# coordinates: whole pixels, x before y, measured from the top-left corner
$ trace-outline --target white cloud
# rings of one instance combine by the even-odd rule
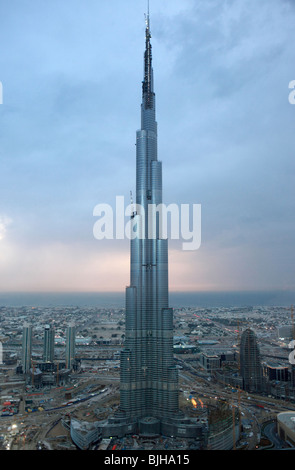
[[[5,216],[0,216],[0,240],[1,240],[5,237],[7,229],[7,227],[12,221],[11,219]]]

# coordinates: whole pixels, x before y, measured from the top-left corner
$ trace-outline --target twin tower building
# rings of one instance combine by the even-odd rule
[[[108,425],[116,429],[116,436],[136,432],[143,434],[160,434],[185,437],[194,437],[200,434],[201,428],[194,422],[186,418],[179,409],[178,371],[174,364],[173,355],[173,309],[169,308],[168,293],[168,240],[159,237],[161,220],[158,215],[150,217],[149,205],[162,203],[162,163],[158,161],[157,144],[156,102],[154,90],[150,20],[148,15],[146,19],[146,29],[144,63],[144,79],[142,85],[141,126],[136,135],[136,203],[132,216],[132,228],[141,236],[131,237],[130,260],[130,286],[126,288],[126,325],[124,348],[121,353],[120,378],[120,405],[115,417],[109,419]],[[150,237],[151,232],[154,236]]]

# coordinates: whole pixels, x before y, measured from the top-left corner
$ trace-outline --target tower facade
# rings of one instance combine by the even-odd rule
[[[261,366],[260,353],[256,338],[254,331],[248,328],[241,334],[240,353],[240,372],[243,379],[243,388],[250,392],[258,392],[262,390],[262,370]]]
[[[132,434],[153,435],[159,434],[177,437],[193,437],[202,446],[205,438],[203,426],[197,419],[186,417],[179,407],[178,370],[174,365],[173,350],[173,309],[169,307],[168,290],[168,240],[161,235],[162,224],[160,206],[162,202],[162,164],[158,160],[157,139],[156,104],[154,85],[150,23],[149,14],[146,18],[144,65],[144,76],[142,84],[141,127],[136,134],[136,201],[131,215],[130,270],[130,284],[126,289],[126,306],[125,341],[120,360],[120,402],[118,410],[104,422],[99,425],[102,437],[115,436],[121,437]]]
[[[22,346],[22,361],[23,373],[27,374],[30,370],[31,365],[32,345],[32,327],[30,324],[26,323],[23,325]]]
[[[156,104],[154,88],[150,23],[148,14],[146,22],[146,38],[144,58],[144,79],[142,84],[141,129],[136,132],[136,205],[132,217],[132,229],[137,235],[131,238],[131,253],[130,286],[126,288],[126,319],[125,346],[121,356],[120,410],[126,417],[141,418],[152,417],[158,420],[178,413],[178,381],[177,370],[173,364],[173,309],[168,306],[168,248],[167,239],[160,238],[160,219],[152,209],[162,202],[162,164],[157,158],[157,137]]]
[[[53,362],[54,358],[54,333],[55,335],[54,328],[50,325],[46,325],[45,329],[44,330],[44,341],[43,358],[44,362]]]
[[[67,328],[66,341],[66,367],[67,369],[71,369],[73,365],[75,358],[75,326],[72,322]]]

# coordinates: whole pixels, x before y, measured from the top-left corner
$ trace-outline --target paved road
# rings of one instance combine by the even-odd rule
[[[286,448],[286,443],[281,439],[280,438],[276,432],[276,424],[277,423],[273,422],[268,424],[264,427],[264,434],[273,444],[272,450],[276,450]]]

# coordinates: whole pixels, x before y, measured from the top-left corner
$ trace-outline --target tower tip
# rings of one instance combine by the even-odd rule
[[[146,27],[149,32],[150,29],[150,7],[149,0],[147,0],[147,13],[145,15]]]

